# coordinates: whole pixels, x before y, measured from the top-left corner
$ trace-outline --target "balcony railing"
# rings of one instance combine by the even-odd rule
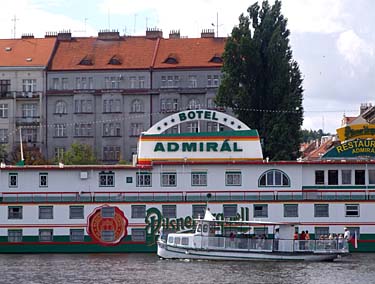
[[[40,124],[40,116],[34,116],[32,117],[16,117],[16,125],[19,126],[31,126],[35,125],[36,126]]]

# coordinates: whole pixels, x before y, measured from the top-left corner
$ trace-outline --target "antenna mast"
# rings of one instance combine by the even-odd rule
[[[13,38],[16,38],[16,22],[19,20],[16,16],[15,14],[14,17],[10,20],[14,22],[13,27]]]

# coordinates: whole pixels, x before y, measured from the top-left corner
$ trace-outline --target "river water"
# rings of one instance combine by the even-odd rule
[[[148,283],[213,283],[217,284],[224,283],[301,283],[305,284],[310,283],[318,284],[323,283],[375,283],[375,254],[355,254],[334,262],[245,262],[161,260],[154,254],[22,254],[16,255],[0,255],[0,283],[50,283],[54,284],[61,283],[135,283],[139,284]]]

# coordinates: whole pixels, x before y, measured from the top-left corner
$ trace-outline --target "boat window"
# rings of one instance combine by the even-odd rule
[[[208,224],[204,224],[203,227],[203,232],[206,233],[208,232],[208,226],[209,228]]]
[[[176,237],[175,240],[175,244],[178,245],[179,245],[181,240],[180,237]]]
[[[189,245],[189,238],[187,237],[183,237],[181,243],[183,245]]]
[[[168,238],[168,243],[173,243],[173,238],[174,237],[170,236]]]
[[[265,172],[259,177],[258,184],[259,187],[265,187],[284,186],[290,186],[290,179],[287,174],[280,170],[273,169]]]
[[[197,232],[201,232],[202,230],[202,226],[200,223],[197,228]]]

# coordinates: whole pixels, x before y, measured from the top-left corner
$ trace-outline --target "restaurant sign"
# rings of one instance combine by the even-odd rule
[[[346,141],[352,139],[362,139],[371,138],[375,139],[375,124],[355,124],[357,125],[352,125],[344,127],[337,129],[337,134],[340,141]]]
[[[367,156],[375,157],[375,140],[359,139],[358,140],[354,140],[343,143],[342,144],[335,147],[326,153],[323,157],[324,158],[351,158]]]

